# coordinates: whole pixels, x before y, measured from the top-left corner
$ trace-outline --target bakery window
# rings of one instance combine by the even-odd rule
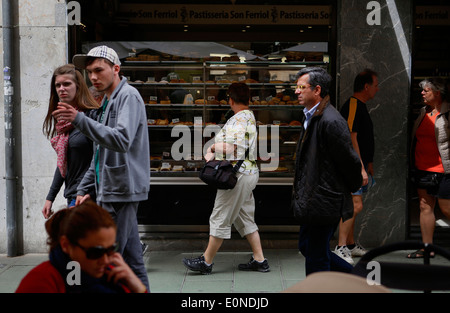
[[[145,101],[150,142],[151,184],[157,185],[176,184],[203,184],[198,177],[198,171],[204,165],[203,154],[205,147],[232,113],[226,100],[226,91],[231,82],[245,82],[251,89],[250,109],[255,113],[258,129],[258,141],[257,162],[260,169],[260,184],[291,184],[294,172],[294,164],[295,152],[298,140],[302,108],[295,95],[296,75],[300,69],[309,66],[320,66],[329,69],[327,50],[327,43],[277,43],[278,50],[273,49],[273,42],[266,45],[259,43],[257,47],[266,47],[260,50],[246,49],[242,51],[237,43],[201,42],[111,42],[105,43],[117,51],[122,61],[121,72],[139,91]]]

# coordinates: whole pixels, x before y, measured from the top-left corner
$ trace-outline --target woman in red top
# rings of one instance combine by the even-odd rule
[[[88,201],[70,209],[62,209],[52,216],[45,224],[46,230],[49,236],[48,241],[50,248],[49,261],[44,262],[33,269],[23,278],[16,291],[18,293],[121,293],[125,292],[142,293],[146,292],[145,286],[125,262],[120,254],[116,252],[117,248],[116,241],[116,225],[108,212],[92,201]]]
[[[421,82],[419,86],[423,89],[422,93],[423,101],[427,106],[421,109],[421,113],[414,126],[413,135],[413,145],[412,155],[414,159],[415,173],[414,179],[420,202],[420,224],[423,243],[432,243],[435,226],[435,219],[434,210],[437,198],[440,209],[450,219],[450,134],[448,117],[449,111],[449,104],[445,101],[446,91],[446,85],[444,80],[440,79],[428,79]],[[419,250],[408,255],[407,258],[418,258],[423,257],[423,250]]]

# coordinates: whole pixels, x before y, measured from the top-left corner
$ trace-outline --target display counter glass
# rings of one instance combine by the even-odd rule
[[[218,43],[171,43],[172,53],[167,53],[167,43],[162,43],[164,52],[158,51],[157,43],[152,43],[149,49],[140,49],[140,53],[131,52],[122,60],[121,73],[128,78],[130,84],[138,89],[144,100],[146,107],[150,142],[151,184],[203,184],[198,177],[198,172],[204,165],[203,156],[213,137],[232,114],[227,101],[227,89],[232,82],[245,82],[251,90],[250,109],[254,112],[258,128],[258,138],[257,161],[260,172],[260,184],[292,184],[294,169],[295,150],[298,140],[302,108],[295,94],[296,82],[296,75],[300,69],[309,66],[321,66],[328,69],[327,56],[325,52],[294,52],[292,48],[285,51],[263,55],[250,51],[240,51]]]

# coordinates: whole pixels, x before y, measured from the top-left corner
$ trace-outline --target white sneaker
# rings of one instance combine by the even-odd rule
[[[365,255],[367,251],[367,250],[362,247],[358,244],[356,244],[356,245],[353,249],[349,250],[351,252],[351,256],[355,256],[359,257]]]
[[[350,264],[353,265],[354,265],[354,260],[352,259],[350,250],[346,247],[348,246],[341,246],[339,249],[337,245],[334,250],[333,252],[340,257]]]

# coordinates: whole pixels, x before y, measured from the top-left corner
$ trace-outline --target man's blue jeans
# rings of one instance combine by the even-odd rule
[[[350,264],[338,256],[330,250],[329,243],[337,227],[336,223],[331,225],[303,225],[300,227],[299,240],[299,250],[305,258],[305,269],[306,275],[316,272],[325,271],[351,272],[353,268]]]

